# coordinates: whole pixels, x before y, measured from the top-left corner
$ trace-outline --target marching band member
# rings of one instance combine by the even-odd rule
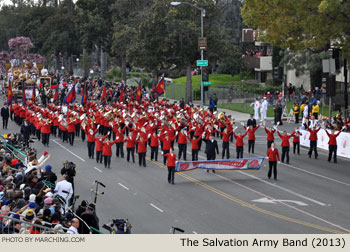
[[[336,138],[340,135],[341,131],[341,130],[337,133],[335,135],[335,131],[336,130],[332,129],[331,134],[325,129],[325,131],[329,138],[329,142],[328,143],[329,147],[329,151],[328,162],[330,162],[332,158],[332,153],[334,153],[333,155],[334,159],[334,163],[337,163],[337,142]]]
[[[284,163],[284,159],[286,156],[286,163],[289,164],[289,150],[290,146],[289,139],[295,135],[295,133],[294,131],[291,135],[287,135],[287,132],[285,131],[283,131],[283,136],[278,130],[277,133],[280,138],[281,138],[282,142],[281,144],[282,148],[282,158],[281,156],[282,163]]]
[[[317,147],[317,139],[318,141],[317,133],[321,128],[320,126],[317,130],[314,126],[313,128],[308,128],[308,130],[310,133],[309,139],[310,141],[310,146],[308,154],[310,159],[311,158],[313,150],[315,153],[315,158],[316,160],[318,156]]]
[[[170,148],[169,153],[163,154],[163,156],[167,158],[168,178],[168,183],[174,184],[174,178],[176,162],[176,155],[173,150],[174,149]]]
[[[293,139],[293,154],[295,154],[297,150],[297,153],[299,156],[300,154],[300,139],[301,133],[298,128],[299,127],[296,127],[294,132],[295,132]]]
[[[102,155],[104,159],[104,164],[105,168],[110,168],[111,159],[112,153],[112,147],[116,142],[117,141],[116,139],[113,141],[111,143],[109,139],[108,139],[104,142],[103,143],[103,148]],[[110,135],[110,131],[108,131],[106,135]]]
[[[244,137],[248,134],[248,130],[247,129],[243,135],[242,135],[240,131],[239,131],[237,136],[233,130],[233,135],[236,140],[236,151],[237,155],[236,157],[237,159],[242,158],[243,158],[243,152],[244,140],[243,142]]]
[[[272,171],[273,169],[274,179],[277,180],[277,161],[279,162],[280,160],[279,153],[277,148],[275,148],[275,142],[271,143],[271,148],[268,149],[266,158],[267,158],[269,162],[269,166],[268,177],[270,180],[272,173]]]
[[[254,149],[256,137],[255,136],[255,131],[261,126],[259,125],[255,127],[252,126],[254,125],[250,125],[248,129],[248,153],[250,153],[251,150],[254,155]],[[243,126],[246,131],[247,129],[245,126],[244,126]]]

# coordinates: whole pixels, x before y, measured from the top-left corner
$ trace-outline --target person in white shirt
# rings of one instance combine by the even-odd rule
[[[262,103],[260,113],[261,111],[261,121],[262,121],[266,120],[268,107],[268,103],[266,99],[266,97],[264,97]]]
[[[67,234],[79,234],[78,230],[79,226],[79,220],[77,218],[73,218],[71,224],[71,225],[67,231]]]
[[[314,118],[316,117],[312,115],[310,120],[309,121],[309,126],[310,128],[314,128],[315,126],[315,129],[318,123],[318,120]]]
[[[309,114],[308,107],[306,104],[304,107],[303,114],[302,125],[307,126],[307,122]]]
[[[67,211],[69,202],[73,194],[73,188],[71,183],[66,180],[66,175],[62,175],[62,180],[56,184],[55,191],[56,195],[58,195],[62,197],[66,201],[65,206],[65,211]]]
[[[253,106],[254,106],[254,118],[257,120],[259,120],[259,112],[260,104],[258,99],[257,97],[255,102],[250,105]]]

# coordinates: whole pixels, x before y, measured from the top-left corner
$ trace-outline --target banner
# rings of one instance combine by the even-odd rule
[[[350,133],[345,132],[341,132],[339,136],[337,138],[337,155],[340,156],[347,158],[350,158]],[[324,129],[321,129],[317,134],[318,139],[317,143],[317,147],[321,149],[328,150],[329,145],[328,144],[329,139]],[[309,147],[310,143],[309,138],[310,134],[308,131],[304,130],[300,130],[301,134],[300,139],[300,145],[302,146]],[[332,131],[328,130],[329,134],[330,133]]]
[[[262,157],[260,158],[250,158],[240,159],[218,160],[213,160],[207,161],[203,160],[195,161],[180,161],[176,162],[175,172],[181,172],[190,171],[195,169],[218,170],[259,170],[261,167],[262,162],[263,164],[264,158]]]

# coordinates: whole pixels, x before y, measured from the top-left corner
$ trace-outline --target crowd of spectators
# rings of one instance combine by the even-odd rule
[[[7,144],[15,142],[15,135],[9,135],[0,145],[0,234],[14,234],[65,233],[77,234],[78,233],[86,234],[90,233],[90,226],[99,229],[98,217],[95,212],[95,205],[83,200],[75,212],[74,208],[73,185],[69,182],[68,173],[65,164],[70,163],[65,161],[59,175],[54,172],[52,166],[48,162],[50,158],[50,154],[46,152],[38,158],[35,150],[30,151],[24,161],[15,156],[15,151]]]

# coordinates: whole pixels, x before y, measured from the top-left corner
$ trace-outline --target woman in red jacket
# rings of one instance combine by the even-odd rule
[[[283,132],[283,136],[278,130],[277,133],[280,138],[281,138],[282,142],[281,144],[282,148],[282,163],[284,163],[284,159],[286,156],[286,163],[289,164],[289,150],[290,146],[289,139],[295,135],[295,133],[294,131],[291,135],[287,135],[287,132],[285,131]]]
[[[178,134],[178,146],[179,152],[178,156],[180,161],[182,154],[185,161],[186,161],[187,143],[187,132],[184,127],[183,130],[182,128]]]
[[[146,167],[146,159],[147,145],[148,139],[141,136],[137,141],[136,139],[136,144],[138,145],[138,149],[139,163],[140,168],[143,164],[144,167]]]
[[[237,160],[239,158],[243,158],[243,150],[244,142],[243,140],[246,135],[247,135],[248,131],[246,131],[242,136],[240,131],[239,130],[238,135],[235,134],[235,132],[233,132],[233,135],[236,140],[236,146],[237,158],[236,156]]]
[[[329,151],[328,162],[330,162],[332,158],[332,153],[334,153],[334,163],[337,163],[337,142],[336,138],[340,135],[341,131],[341,130],[336,134],[335,135],[335,130],[333,128],[330,135],[326,129],[325,131],[327,134],[329,138],[329,143],[328,141],[329,147]]]
[[[104,140],[108,137],[108,134],[103,137],[101,136],[95,138],[94,136],[95,143],[94,141],[95,144],[96,141],[96,162],[98,163],[102,163],[102,159],[103,145]],[[96,130],[97,131],[99,127],[99,124],[98,127]]]
[[[152,136],[150,138],[151,155],[151,162],[154,158],[156,162],[158,158],[159,139],[159,138],[156,133],[155,130],[152,134]]]
[[[255,136],[255,131],[261,126],[259,125],[254,128],[253,129],[253,125],[250,125],[248,129],[248,152],[249,154],[252,149],[252,153],[254,154],[254,150],[256,137]],[[246,129],[247,129],[245,126],[243,127]]]
[[[167,157],[168,177],[168,183],[174,184],[174,177],[176,162],[176,155],[173,150],[174,149],[170,148],[170,152],[162,155],[166,157]]]
[[[116,139],[112,142],[110,142],[107,138],[107,141],[103,143],[103,150],[102,154],[104,158],[104,162],[105,168],[110,168],[110,165],[112,153],[112,145],[116,143],[117,140]],[[110,132],[106,133],[109,135],[110,135]]]
[[[277,161],[279,162],[280,160],[278,150],[279,149],[275,148],[275,143],[272,143],[271,146],[272,147],[268,149],[266,159],[267,157],[269,161],[269,165],[268,178],[270,179],[272,174],[272,170],[273,168],[274,178],[276,181],[277,179]]]
[[[295,154],[297,149],[297,154],[300,155],[300,138],[301,134],[298,128],[299,127],[296,127],[294,133],[295,131],[295,134],[293,138],[293,154]]]
[[[225,151],[226,153],[226,158],[229,159],[230,157],[229,147],[230,135],[234,132],[232,131],[228,131],[228,129],[226,128],[223,130],[224,131],[219,133],[221,134],[223,143],[222,144],[223,149],[222,154],[222,159],[224,159],[225,155]]]
[[[192,161],[198,161],[198,155],[199,147],[198,143],[201,138],[197,138],[194,136],[193,135],[192,140],[188,135],[187,137],[190,142],[191,142],[192,146]]]
[[[117,141],[116,146],[116,157],[119,157],[119,154],[120,152],[121,158],[124,158],[124,152],[123,148],[124,140],[124,132],[126,128],[126,126],[123,127],[119,126],[115,133]]]
[[[136,135],[132,134],[134,133],[130,131],[127,138],[125,140],[127,144],[126,143],[127,155],[127,162],[129,162],[130,158],[130,154],[132,157],[133,163],[135,163],[135,156],[134,158],[135,147]]]
[[[268,150],[271,146],[271,145],[274,141],[274,134],[276,130],[272,129],[271,127],[267,129],[265,126],[264,128],[267,135],[267,146]]]
[[[311,158],[313,150],[315,151],[315,158],[316,160],[318,156],[317,147],[317,141],[318,139],[317,134],[321,127],[320,127],[317,129],[316,130],[314,126],[312,129],[308,128],[309,133],[310,131],[310,136],[309,138],[310,142],[310,146],[308,154],[309,156],[309,158]]]

